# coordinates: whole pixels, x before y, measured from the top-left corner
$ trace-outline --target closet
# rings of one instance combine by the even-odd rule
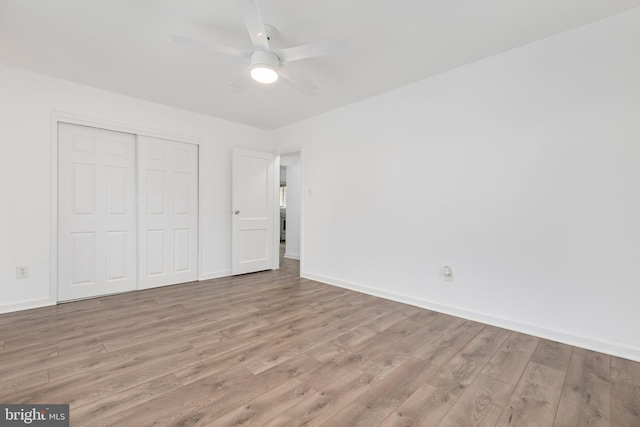
[[[58,301],[67,301],[197,280],[198,238],[198,145],[72,124],[58,123]]]

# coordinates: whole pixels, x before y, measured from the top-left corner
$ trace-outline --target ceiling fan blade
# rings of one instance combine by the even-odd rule
[[[237,91],[241,92],[247,89],[251,81],[250,73],[251,69],[251,66],[249,66],[232,82],[231,82],[230,86]]]
[[[209,44],[203,41],[190,38],[183,36],[173,34],[171,36],[174,42],[181,44],[198,48],[206,49],[211,50],[216,52],[233,56],[242,57],[249,57],[251,52],[246,52],[241,50],[229,47],[219,45],[215,44]]]
[[[281,65],[278,71],[279,76],[288,83],[295,88],[306,94],[311,96],[317,94],[319,88],[312,82],[307,79],[300,76],[295,73],[291,68]]]
[[[346,50],[348,46],[347,40],[337,40],[335,41],[330,41],[311,44],[288,48],[276,51],[276,53],[282,62],[289,62],[309,58],[333,54]]]
[[[206,48],[206,42],[199,40],[193,39],[186,37],[174,34],[172,34],[171,37],[174,42],[198,48]]]
[[[247,29],[249,33],[254,49],[269,51],[269,47],[268,38],[265,29],[257,2],[257,0],[238,0],[245,23]]]

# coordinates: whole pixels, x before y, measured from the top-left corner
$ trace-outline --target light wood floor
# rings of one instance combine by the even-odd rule
[[[0,316],[0,403],[70,403],[72,426],[259,426],[472,426],[640,426],[640,363],[633,362],[345,290],[299,278],[297,261],[286,260],[281,270],[100,298]]]

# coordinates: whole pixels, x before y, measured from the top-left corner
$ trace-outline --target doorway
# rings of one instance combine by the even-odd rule
[[[301,230],[302,180],[301,159],[300,152],[293,152],[291,153],[285,153],[280,155],[280,189],[279,193],[280,207],[280,261],[281,269],[285,269],[288,264],[294,264],[287,261],[290,260],[301,261]],[[299,266],[297,261],[294,265]]]

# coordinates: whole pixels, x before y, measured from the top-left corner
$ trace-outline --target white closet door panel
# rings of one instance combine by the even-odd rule
[[[180,273],[190,271],[194,268],[191,262],[191,244],[195,239],[192,238],[190,229],[174,229],[174,252],[175,272]]]
[[[58,130],[58,168],[59,174],[58,187],[58,301],[65,301],[134,290],[137,282],[136,249],[136,179],[135,135],[76,125],[60,123]]]
[[[107,234],[107,262],[106,279],[108,282],[122,280],[126,277],[127,258],[126,260],[128,241],[130,238],[127,231],[109,231]]]
[[[195,145],[148,137],[140,136],[138,140],[139,152],[140,234],[140,288],[148,288],[192,281],[197,280],[198,192],[198,149]]]
[[[96,232],[70,232],[72,246],[69,260],[72,274],[68,283],[73,287],[77,287],[83,285],[96,285],[95,257],[96,253]]]
[[[167,272],[165,258],[166,247],[165,242],[165,238],[166,230],[147,230],[147,246],[146,269],[148,277],[161,276],[166,276]]]

